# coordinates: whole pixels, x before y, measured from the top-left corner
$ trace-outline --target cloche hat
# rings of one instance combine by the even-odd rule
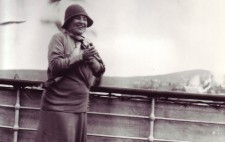
[[[77,4],[72,4],[74,5],[70,5],[69,8],[68,6],[65,12],[64,23],[62,26],[62,28],[63,28],[65,29],[69,20],[73,17],[79,15],[83,15],[87,17],[87,27],[90,27],[93,23],[93,21],[88,15],[84,9],[84,8]]]

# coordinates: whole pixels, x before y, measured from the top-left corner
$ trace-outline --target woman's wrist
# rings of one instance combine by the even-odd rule
[[[81,53],[80,55],[74,56],[70,56],[69,59],[69,65],[70,65],[83,61],[83,56]]]

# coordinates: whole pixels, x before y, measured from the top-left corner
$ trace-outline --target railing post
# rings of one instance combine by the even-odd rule
[[[148,139],[149,142],[153,142],[154,140],[154,128],[155,114],[155,98],[152,98],[151,101],[151,110],[149,118],[150,118],[150,133]]]
[[[20,102],[20,88],[16,88],[17,92],[16,97],[15,112],[15,119],[13,120],[15,120],[13,128],[14,133],[13,142],[17,142],[18,141],[18,137],[19,123],[19,116]]]

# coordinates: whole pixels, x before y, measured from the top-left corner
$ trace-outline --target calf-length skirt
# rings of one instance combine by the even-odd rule
[[[36,137],[36,142],[86,142],[87,137],[86,132],[87,134],[87,114],[86,112],[80,113],[69,113],[65,112],[51,111],[41,110],[39,125]]]

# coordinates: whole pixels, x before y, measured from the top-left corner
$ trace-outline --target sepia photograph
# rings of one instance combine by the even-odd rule
[[[220,0],[0,0],[0,142],[213,142],[225,142],[225,137],[225,25],[225,0]]]

